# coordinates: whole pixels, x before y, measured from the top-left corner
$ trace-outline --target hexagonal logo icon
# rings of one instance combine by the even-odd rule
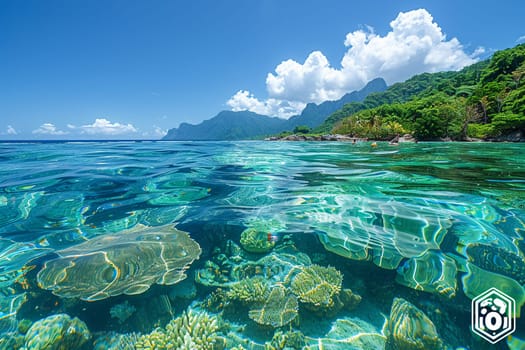
[[[515,331],[516,326],[515,307],[515,300],[496,288],[492,288],[477,296],[472,301],[472,331],[489,342],[494,344],[498,342]]]

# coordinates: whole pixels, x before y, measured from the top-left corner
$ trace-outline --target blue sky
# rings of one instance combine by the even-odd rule
[[[0,139],[86,139],[159,138],[166,130],[183,122],[197,123],[226,109],[241,110],[245,109],[286,118],[302,109],[305,103],[337,98],[346,92],[361,88],[369,80],[381,75],[390,83],[403,80],[419,72],[456,69],[489,56],[492,52],[525,42],[525,28],[522,21],[525,6],[522,0],[495,2],[432,0],[375,1],[325,0],[320,1],[252,0],[133,1],[87,0],[38,1],[0,0]]]

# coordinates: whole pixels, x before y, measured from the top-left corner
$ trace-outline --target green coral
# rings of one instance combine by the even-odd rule
[[[253,253],[265,253],[271,251],[275,245],[275,241],[268,239],[268,233],[258,230],[254,228],[248,228],[241,233],[240,242],[241,246],[247,251]]]
[[[402,298],[395,298],[393,302],[389,319],[387,326],[388,334],[385,350],[437,350],[443,348],[443,344],[432,321],[420,310],[415,306]]]
[[[270,293],[270,288],[267,280],[261,277],[254,277],[252,278],[248,278],[234,284],[231,287],[226,294],[227,298],[230,300],[238,300],[245,304],[259,303],[265,301]]]
[[[275,328],[283,326],[294,320],[298,314],[298,305],[297,298],[293,295],[286,295],[286,288],[280,285],[278,285],[272,289],[264,305],[260,308],[255,308],[249,311],[249,317],[259,324],[264,325],[271,326]]]
[[[294,294],[298,296],[299,300],[304,303],[312,306],[324,308],[330,308],[334,306],[334,297],[340,293],[342,286],[343,275],[333,267],[325,267],[314,264],[305,268],[294,277],[291,284],[291,289]]]
[[[217,317],[204,312],[197,312],[190,309],[179,317],[169,322],[164,329],[158,328],[149,334],[141,336],[135,344],[135,350],[183,350],[187,349],[198,350],[212,350],[219,339],[217,333],[219,321]]]

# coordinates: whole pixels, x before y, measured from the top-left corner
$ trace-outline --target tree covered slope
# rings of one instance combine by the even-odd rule
[[[498,138],[513,132],[525,132],[525,43],[510,49],[497,52],[488,60],[480,62],[456,72],[427,73],[416,76],[402,83],[395,84],[384,92],[371,94],[360,103],[350,103],[327,118],[317,131],[322,132],[327,131],[377,139],[388,139],[402,133],[411,133],[420,140],[431,140],[444,139],[463,140],[469,137],[489,138]]]

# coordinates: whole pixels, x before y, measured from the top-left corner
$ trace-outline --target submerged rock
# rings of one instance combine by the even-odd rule
[[[30,328],[25,336],[25,348],[33,350],[51,350],[78,349],[92,337],[85,323],[76,317],[72,318],[66,314],[56,314],[35,322]]]
[[[193,261],[200,256],[201,248],[186,232],[180,231],[170,224],[151,228],[141,225],[117,234],[110,234],[102,235],[72,247],[58,251],[59,258],[47,261],[36,277],[41,288],[50,290],[56,295],[68,298],[76,297],[88,301],[95,301],[122,294],[130,295],[144,293],[153,283],[168,285],[172,285],[186,278],[185,271]]]

